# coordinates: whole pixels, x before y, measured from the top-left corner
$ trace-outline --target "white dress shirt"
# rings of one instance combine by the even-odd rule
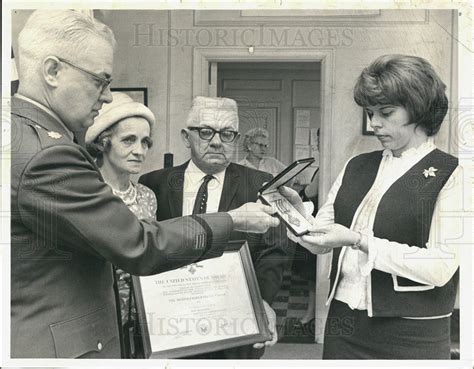
[[[375,181],[356,211],[350,228],[367,236],[368,244],[368,254],[345,246],[341,251],[339,258],[339,282],[330,294],[327,304],[334,298],[348,304],[352,309],[367,310],[368,316],[372,316],[371,286],[370,273],[373,268],[397,276],[406,278],[425,285],[418,287],[399,287],[393,277],[394,289],[407,293],[411,290],[424,290],[442,286],[450,280],[459,265],[458,248],[455,239],[463,234],[463,222],[461,217],[449,215],[462,211],[462,169],[457,167],[439,194],[433,214],[429,237],[425,248],[394,242],[373,236],[373,227],[378,206],[384,194],[390,186],[425,156],[435,149],[434,143],[427,142],[416,148],[407,150],[398,158],[393,156],[391,150],[384,150],[382,160]],[[314,224],[321,226],[334,223],[334,201],[341,185],[345,170],[345,166],[329,192],[327,201],[320,210],[313,221]]]
[[[204,179],[207,174],[201,170],[190,160],[189,164],[184,173],[183,198],[182,216],[184,216],[192,214],[197,193]],[[208,184],[208,193],[206,213],[213,213],[218,212],[219,205],[225,177],[225,170],[213,175],[214,179],[210,180]]]

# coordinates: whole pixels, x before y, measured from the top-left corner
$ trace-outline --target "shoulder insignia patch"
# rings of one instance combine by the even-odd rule
[[[60,133],[53,131],[51,131],[47,133],[49,137],[54,138],[52,139],[57,139],[62,138],[62,135]]]

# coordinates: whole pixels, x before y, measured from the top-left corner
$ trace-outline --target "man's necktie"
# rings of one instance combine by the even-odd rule
[[[211,175],[206,175],[197,193],[193,209],[193,214],[201,214],[206,213],[207,204],[208,192],[208,185],[211,180],[215,177]]]

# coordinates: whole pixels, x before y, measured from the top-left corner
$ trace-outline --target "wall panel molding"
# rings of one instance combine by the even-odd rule
[[[229,90],[262,90],[281,91],[282,87],[282,80],[276,80],[262,79],[258,80],[254,79],[250,80],[244,79],[226,79],[222,81],[224,84],[223,88]]]
[[[295,10],[290,10],[294,15],[288,15],[287,10],[270,10],[194,10],[193,15],[193,23],[195,27],[218,27],[241,26],[251,26],[255,27],[262,26],[278,26],[293,27],[297,26],[318,27],[326,27],[330,26],[339,27],[388,27],[400,25],[404,25],[425,24],[429,23],[429,9],[378,9],[365,11],[351,10],[347,10],[345,16],[339,9],[339,15],[333,11],[324,9],[318,10],[310,9],[305,12],[313,15],[296,15]],[[321,15],[315,15],[317,11]],[[281,11],[281,15],[277,14]]]

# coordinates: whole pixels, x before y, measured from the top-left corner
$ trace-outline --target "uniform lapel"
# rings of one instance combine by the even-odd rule
[[[219,212],[224,212],[232,209],[231,206],[233,200],[237,192],[238,188],[240,184],[240,175],[235,165],[232,163],[227,167],[224,180],[222,193],[219,205]]]

